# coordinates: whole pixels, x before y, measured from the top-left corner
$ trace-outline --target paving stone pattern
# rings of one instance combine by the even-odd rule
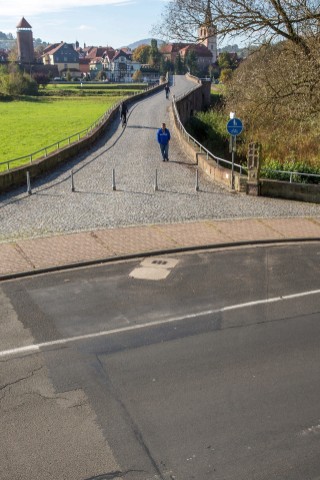
[[[249,197],[244,194],[236,194],[211,182],[204,174],[200,174],[200,192],[195,190],[196,168],[184,153],[174,135],[170,102],[162,91],[134,105],[130,110],[127,127],[123,130],[118,119],[114,122],[110,130],[95,148],[83,154],[56,171],[32,184],[33,195],[28,196],[25,187],[0,197],[0,243],[9,241],[91,230],[154,224],[169,224],[205,220],[288,217],[320,217],[320,205],[274,199]],[[173,135],[169,154],[170,162],[162,162],[159,146],[156,141],[156,133],[162,122],[166,122]],[[193,88],[195,84],[184,77],[176,77],[170,93],[178,95]],[[75,192],[71,192],[71,168],[74,172]],[[115,169],[116,191],[112,191],[112,173]],[[158,173],[158,191],[154,190],[156,168]]]

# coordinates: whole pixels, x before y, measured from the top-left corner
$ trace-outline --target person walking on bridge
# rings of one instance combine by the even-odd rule
[[[127,122],[127,116],[128,108],[126,103],[125,101],[121,103],[120,108],[120,117],[122,122],[122,126],[125,126]]]
[[[162,155],[163,161],[169,161],[168,155],[169,147],[169,142],[171,137],[170,132],[166,127],[166,123],[162,123],[162,127],[158,130],[157,135],[157,139],[160,146],[161,153]]]
[[[165,89],[166,99],[170,98],[169,97],[170,89],[168,82],[165,87]]]

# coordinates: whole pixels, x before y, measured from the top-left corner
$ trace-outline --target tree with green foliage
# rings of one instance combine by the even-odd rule
[[[32,78],[36,81],[36,83],[44,89],[50,82],[50,75],[46,73],[41,72],[37,72],[32,74]]]
[[[36,81],[30,77],[30,75],[21,72],[17,67],[9,69],[9,68],[4,67],[0,69],[0,93],[9,95],[13,96],[26,95],[38,95],[38,85]]]
[[[168,59],[167,59],[162,55],[161,54],[160,61],[160,67],[159,65],[160,71],[160,75],[166,75],[167,72],[173,72],[174,70],[174,64]]]
[[[220,72],[218,67],[214,65],[209,65],[208,68],[208,73],[211,79],[217,79],[219,76]]]
[[[177,75],[181,75],[185,73],[186,72],[186,68],[184,63],[182,59],[180,54],[178,53],[175,59],[174,66],[174,73]]]
[[[226,68],[231,68],[232,66],[232,61],[231,56],[229,52],[223,52],[219,54],[218,60],[217,62],[219,66],[221,69]]]
[[[149,59],[148,63],[153,66],[158,67],[159,67],[160,63],[161,54],[160,53],[157,44],[157,40],[153,39],[151,41],[151,45],[150,50]]]
[[[224,68],[222,69],[221,70],[220,76],[219,78],[221,83],[225,83],[232,79],[232,72],[233,72],[231,68]]]
[[[188,70],[191,75],[198,76],[199,74],[198,64],[196,52],[194,50],[190,49],[187,53],[185,57],[185,64]]]

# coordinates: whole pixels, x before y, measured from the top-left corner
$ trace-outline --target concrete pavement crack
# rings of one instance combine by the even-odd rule
[[[30,374],[18,379],[13,382],[10,382],[4,385],[1,385],[0,388],[0,392],[4,391],[3,395],[1,395],[0,399],[0,403],[6,396],[7,392],[10,392],[12,386],[13,386],[19,383],[32,377],[32,376],[43,368],[43,366],[40,367],[32,371]],[[5,390],[8,388],[8,391]]]
[[[18,379],[13,382],[10,382],[4,385],[1,385],[0,387],[0,391],[4,390],[9,387],[9,388],[16,384],[17,384],[32,377],[32,376],[43,368],[43,366],[40,367],[32,371],[30,374]]]
[[[111,480],[115,478],[120,478],[125,476],[131,473],[147,473],[143,470],[139,470],[129,469],[131,470],[122,471],[116,470],[118,471],[107,472],[107,473],[92,477],[85,479],[86,480]]]
[[[161,480],[165,480],[165,479],[161,471],[146,442],[143,437],[142,433],[130,414],[124,402],[120,397],[117,392],[111,380],[107,374],[101,361],[98,354],[97,356],[96,354],[97,366],[104,378],[115,400],[118,404],[122,411],[124,416],[128,422],[136,439],[142,448],[159,478]]]

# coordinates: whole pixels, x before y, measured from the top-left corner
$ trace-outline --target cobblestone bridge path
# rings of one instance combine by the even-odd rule
[[[248,197],[244,194],[236,194],[209,181],[204,174],[200,174],[200,191],[195,190],[195,167],[181,149],[180,145],[174,134],[170,100],[166,100],[164,90],[137,103],[130,108],[127,127],[123,130],[118,119],[114,121],[108,132],[95,147],[53,173],[40,179],[32,185],[32,196],[27,195],[25,187],[0,197],[0,241],[78,231],[134,225],[181,222],[205,219],[216,219],[262,217],[318,216],[320,212],[320,205],[310,204],[273,199]],[[169,162],[162,162],[159,147],[156,140],[156,132],[164,120],[174,137],[170,143]],[[171,94],[179,95],[193,88],[195,84],[182,76],[175,76],[171,88]],[[76,192],[71,192],[70,174],[73,168]],[[116,191],[112,190],[112,169],[115,169]],[[156,168],[158,173],[158,191],[154,190]]]

